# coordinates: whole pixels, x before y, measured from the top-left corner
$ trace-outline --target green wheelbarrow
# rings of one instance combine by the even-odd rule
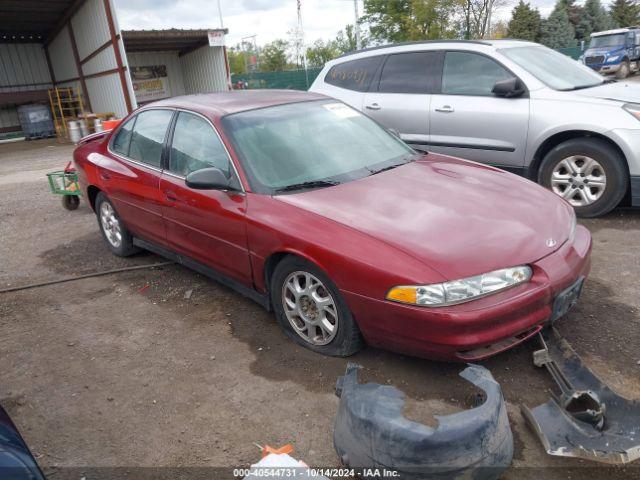
[[[71,162],[69,162],[64,170],[52,172],[47,174],[49,185],[52,193],[62,196],[62,204],[65,209],[70,210],[75,210],[79,207],[81,192],[78,182],[78,176]]]

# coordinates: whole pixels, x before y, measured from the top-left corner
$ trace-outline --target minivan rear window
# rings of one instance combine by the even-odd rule
[[[385,63],[380,76],[378,91],[388,93],[411,93],[415,94],[428,93],[433,93],[436,89],[440,81],[440,59],[441,53],[438,51],[430,52],[411,52],[395,54],[390,55]]]
[[[324,79],[325,83],[346,89],[363,92],[368,90],[370,83],[378,68],[382,59],[381,55],[348,61],[334,66],[329,70]]]

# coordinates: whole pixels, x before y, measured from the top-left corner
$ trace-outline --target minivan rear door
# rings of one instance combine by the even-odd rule
[[[507,168],[516,171],[523,168],[529,121],[529,98],[527,93],[515,98],[497,97],[491,92],[496,82],[516,76],[494,59],[480,53],[468,51],[447,51],[444,60],[442,75],[441,93],[432,96],[430,109],[431,113],[430,144],[429,150]]]
[[[414,52],[398,53],[387,56],[378,77],[373,82],[365,96],[363,106],[363,112],[388,128],[396,130],[403,140],[417,148],[421,148],[429,142],[429,115],[431,99],[431,94],[435,92],[439,84],[443,52],[435,51],[416,51]]]

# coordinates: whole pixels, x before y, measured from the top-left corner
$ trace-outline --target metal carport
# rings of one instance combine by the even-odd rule
[[[21,104],[47,101],[49,88],[71,86],[82,95],[86,110],[94,112],[113,112],[121,118],[138,106],[129,67],[130,62],[137,70],[149,66],[163,66],[168,74],[164,96],[224,90],[228,88],[229,78],[225,46],[209,46],[208,36],[227,33],[222,30],[166,30],[121,32],[118,24],[113,0],[3,0],[0,4],[0,134],[20,130],[16,107]]]
[[[113,0],[7,0],[0,3],[0,132],[20,130],[15,107],[24,101],[47,100],[47,90],[53,86],[71,86],[81,92],[86,109],[96,112],[111,111],[122,117],[136,107],[131,81],[127,73],[128,67],[120,32],[114,13]]]

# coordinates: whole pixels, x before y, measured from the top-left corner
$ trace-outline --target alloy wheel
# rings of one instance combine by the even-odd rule
[[[329,290],[316,276],[304,271],[295,271],[286,277],[282,291],[282,303],[285,315],[295,332],[307,342],[313,345],[325,345],[331,342],[337,334],[339,322],[339,316],[335,301]]]
[[[115,211],[109,202],[103,202],[100,207],[100,220],[102,228],[109,243],[115,248],[119,248],[122,242],[122,232],[119,220],[116,215]]]
[[[551,177],[551,187],[554,193],[562,197],[575,207],[584,207],[592,204],[601,198],[605,191],[607,182],[606,175],[604,169],[600,163],[591,157],[580,155],[574,155],[561,160],[554,168]]]

